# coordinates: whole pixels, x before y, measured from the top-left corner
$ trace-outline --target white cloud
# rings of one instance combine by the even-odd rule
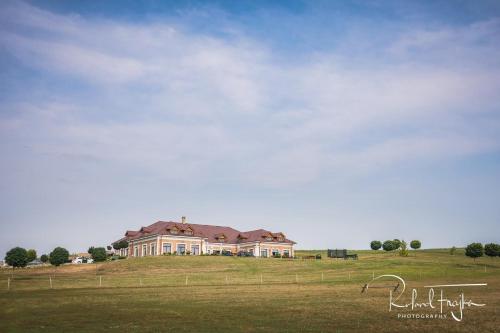
[[[321,54],[309,62],[280,62],[273,58],[272,50],[236,31],[227,39],[194,33],[166,23],[132,24],[57,15],[23,4],[7,7],[1,19],[5,19],[0,36],[0,43],[24,64],[49,75],[56,73],[64,80],[80,80],[90,87],[96,100],[73,100],[55,93],[14,106],[17,116],[2,121],[4,136],[29,141],[37,153],[87,156],[111,163],[144,169],[164,177],[197,181],[218,177],[253,186],[289,186],[317,181],[329,168],[336,168],[338,175],[349,174],[358,167],[369,166],[370,170],[389,167],[405,161],[436,160],[497,150],[498,122],[475,124],[468,119],[479,112],[498,120],[495,88],[500,84],[500,70],[477,63],[477,59],[498,55],[499,48],[491,43],[499,38],[498,21],[480,22],[460,29],[420,30],[408,33],[382,50],[388,59],[366,58],[361,64],[335,52]],[[442,67],[443,57],[454,58],[458,51],[460,59]],[[422,59],[415,59],[413,49],[427,53]]]

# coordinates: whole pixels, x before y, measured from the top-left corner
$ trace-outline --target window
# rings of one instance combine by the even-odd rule
[[[147,246],[145,243],[142,247],[142,256],[146,256],[147,254]]]
[[[170,253],[172,252],[171,247],[171,243],[164,243],[163,246],[163,253]]]
[[[289,250],[283,250],[283,255],[285,256],[289,256]]]
[[[134,256],[137,257],[139,256],[139,251],[138,246],[135,246],[134,249]]]
[[[178,230],[176,229],[171,229],[170,232],[172,234],[178,234]]]
[[[150,247],[150,255],[156,255],[156,248],[154,244],[151,244]]]
[[[261,257],[268,257],[268,250],[266,249],[262,249],[261,252]]]
[[[274,239],[272,237],[268,236],[265,238],[267,241],[271,241]]]
[[[277,249],[272,249],[272,254],[273,256],[281,254],[280,253],[278,249]]]
[[[177,247],[177,254],[185,254],[186,250],[186,248],[185,244],[178,244]]]
[[[200,254],[199,245],[192,245],[191,248],[191,254],[194,255],[198,255]]]
[[[184,234],[187,235],[193,235],[193,231],[190,229],[188,229],[184,231]]]
[[[252,248],[250,248],[249,251],[253,256],[254,253],[254,249]]]
[[[281,242],[285,240],[284,239],[282,236],[278,236],[277,240]]]

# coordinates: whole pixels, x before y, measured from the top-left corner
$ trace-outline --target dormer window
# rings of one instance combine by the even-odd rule
[[[285,239],[281,236],[278,236],[277,239],[279,242],[283,242],[284,240]]]
[[[272,237],[268,236],[264,239],[266,239],[266,241],[271,241],[274,239]]]
[[[172,228],[171,230],[170,228],[170,233],[173,234],[178,234],[178,229],[176,228]]]
[[[190,229],[188,229],[184,231],[184,234],[187,235],[193,235],[193,231]]]

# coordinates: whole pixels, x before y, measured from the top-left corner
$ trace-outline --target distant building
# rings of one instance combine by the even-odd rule
[[[150,256],[169,254],[189,254],[193,255],[210,254],[219,254],[226,252],[237,253],[241,251],[248,252],[258,257],[269,257],[279,253],[282,256],[294,256],[294,251],[293,247],[296,243],[290,240],[281,232],[274,233],[263,229],[242,232],[229,227],[186,223],[186,218],[182,217],[181,222],[165,221],[160,221],[136,231],[127,231],[124,237],[114,242],[114,244],[124,240],[128,241],[129,247],[118,251],[121,256],[135,257]]]

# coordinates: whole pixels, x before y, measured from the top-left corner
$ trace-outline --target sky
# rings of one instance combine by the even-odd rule
[[[89,246],[106,246],[126,232],[163,220],[179,221],[182,215],[191,223],[223,225],[244,231],[262,228],[282,232],[302,249],[346,248],[367,249],[371,240],[420,239],[424,248],[462,246],[472,242],[500,242],[500,2],[494,1],[145,1],[1,1],[0,11],[0,257],[13,246],[35,248],[41,255],[60,245],[72,252],[86,251]]]

